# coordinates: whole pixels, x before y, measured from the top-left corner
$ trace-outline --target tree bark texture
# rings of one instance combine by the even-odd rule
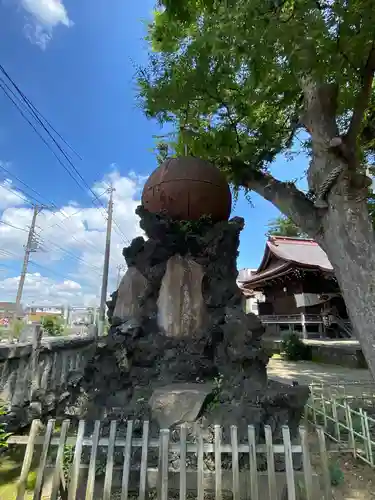
[[[359,341],[371,372],[375,379],[375,238],[373,226],[369,216],[366,200],[367,189],[356,158],[356,152],[347,147],[344,137],[340,139],[336,119],[336,110],[337,88],[330,85],[319,86],[307,79],[303,84],[305,96],[305,113],[302,120],[312,139],[312,159],[308,172],[308,181],[309,189],[316,193],[327,178],[333,171],[341,171],[327,193],[327,209],[320,209],[293,185],[281,182],[266,174],[255,174],[246,185],[271,202],[283,213],[289,217],[323,248],[332,264],[345,301],[348,313],[356,336]]]

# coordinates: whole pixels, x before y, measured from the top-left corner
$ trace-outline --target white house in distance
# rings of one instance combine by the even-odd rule
[[[247,290],[242,288],[242,283],[250,279],[257,269],[242,268],[238,271],[237,284],[244,296],[244,307],[246,313],[252,313],[258,315],[259,313],[258,302],[264,302],[265,298],[262,292],[257,291],[253,291]]]

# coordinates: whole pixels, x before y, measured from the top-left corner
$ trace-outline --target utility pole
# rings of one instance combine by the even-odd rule
[[[107,296],[108,276],[109,269],[110,247],[112,226],[113,204],[113,195],[114,189],[111,185],[109,192],[110,192],[110,197],[108,205],[108,214],[106,236],[105,254],[104,259],[102,282],[101,295],[100,307],[99,312],[99,321],[97,333],[98,336],[102,336],[104,332],[106,303]]]
[[[121,264],[117,265],[118,272],[117,279],[117,289],[118,289],[120,282],[121,275],[121,271],[125,270],[125,266]]]
[[[43,208],[36,205],[34,207],[32,220],[25,249],[25,253],[22,270],[18,287],[16,299],[16,314],[19,315],[21,311],[21,303],[23,290],[29,262],[30,254],[34,250],[33,246],[34,240],[34,236],[36,220],[37,215],[41,210]]]

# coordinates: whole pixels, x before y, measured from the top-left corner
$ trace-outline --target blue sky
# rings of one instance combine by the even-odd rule
[[[99,194],[106,188],[103,182],[110,174],[115,182],[119,208],[115,216],[123,234],[130,239],[137,234],[136,220],[131,214],[145,178],[155,167],[153,135],[161,133],[156,123],[146,120],[136,102],[135,67],[147,61],[147,46],[143,38],[145,31],[144,20],[150,17],[154,1],[125,2],[121,0],[63,0],[14,0],[0,0],[0,29],[2,36],[0,47],[0,62],[27,96],[83,158],[73,160],[89,185]],[[86,209],[85,216],[75,222],[81,227],[68,225],[76,217],[71,217],[68,222],[54,210],[45,210],[38,218],[41,239],[45,238],[44,248],[50,251],[35,253],[30,272],[38,275],[30,278],[25,290],[26,301],[44,300],[43,287],[51,289],[50,300],[66,300],[78,293],[72,284],[64,286],[65,282],[79,283],[80,300],[89,297],[93,300],[100,286],[100,276],[87,278],[89,268],[99,270],[102,258],[100,252],[94,257],[87,249],[70,240],[75,231],[86,240],[88,226],[100,233],[89,245],[101,247],[105,221],[91,210],[91,194],[77,186],[47,148],[2,93],[0,88],[0,162],[13,174],[71,215],[74,208]],[[252,209],[241,195],[232,214],[245,217],[246,226],[242,234],[238,267],[257,267],[263,254],[267,222],[279,214],[270,204],[254,194]],[[21,263],[19,259],[27,233],[7,226],[7,234],[0,232],[0,248],[6,248],[7,254],[0,256],[0,300],[12,299]],[[4,221],[27,229],[32,210],[9,192],[24,187],[0,169],[0,183],[9,180],[6,193],[16,202],[8,201],[2,215]],[[280,157],[272,170],[280,178],[287,179],[301,177],[308,161],[300,157],[291,163]],[[122,242],[119,234],[115,238],[112,253],[110,286],[114,286],[117,274],[116,267],[122,261],[121,252]],[[58,251],[49,241],[54,241],[91,265],[83,269],[78,260]],[[58,234],[47,228],[55,223],[61,223]],[[34,286],[39,279],[40,286]]]

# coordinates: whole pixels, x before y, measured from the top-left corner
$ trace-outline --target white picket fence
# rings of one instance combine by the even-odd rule
[[[158,500],[166,500],[177,497],[181,500],[193,497],[202,500],[210,493],[218,500],[222,500],[227,495],[234,500],[250,499],[297,500],[331,499],[331,487],[324,431],[318,427],[317,434],[319,445],[320,469],[319,476],[315,473],[311,463],[307,432],[304,427],[300,427],[298,444],[292,443],[289,428],[282,427],[283,444],[274,444],[270,426],[264,426],[265,444],[256,444],[255,428],[249,425],[245,444],[238,441],[238,429],[234,425],[230,427],[230,440],[223,439],[223,428],[215,426],[212,440],[204,438],[200,427],[195,425],[194,438],[190,439],[187,424],[183,424],[179,430],[179,442],[174,442],[169,429],[161,429],[157,438],[151,438],[148,421],[143,422],[142,437],[134,437],[132,420],[127,422],[126,433],[118,433],[122,424],[112,420],[108,437],[101,436],[101,421],[95,421],[92,433],[84,433],[87,423],[82,420],[72,434],[69,420],[65,420],[56,434],[54,419],[49,421],[45,427],[35,419],[28,436],[10,436],[9,445],[26,445],[24,460],[18,484],[17,500],[25,499],[27,480],[30,470],[37,470],[33,499],[94,500],[127,499],[134,498],[134,492],[139,500],[145,500],[151,491],[155,492]],[[96,478],[98,451],[104,448],[106,452],[104,482]],[[68,474],[64,476],[64,458],[66,446],[75,447]],[[157,453],[159,466],[152,468],[148,463],[150,450]],[[283,459],[283,473],[275,470],[275,456]],[[115,464],[114,453],[120,449],[123,459],[121,467]],[[179,455],[179,469],[171,468],[171,456]],[[187,454],[195,454],[196,466],[187,465]],[[228,471],[223,465],[223,454],[230,457],[231,464]],[[260,453],[266,460],[266,471],[259,470]],[[296,455],[302,465],[302,469],[294,471],[293,460]],[[90,447],[90,459],[82,460],[84,447]],[[215,469],[208,470],[205,461],[210,455]],[[139,459],[134,464],[134,448],[140,451]],[[48,467],[52,449],[55,453],[52,465]],[[116,472],[121,478],[116,486],[114,479]],[[247,466],[241,461],[245,455]],[[39,465],[34,461],[38,457]]]
[[[314,426],[323,428],[325,435],[330,439],[338,444],[340,448],[350,451],[357,458],[375,468],[375,419],[358,406],[361,402],[374,403],[375,397],[375,386],[368,384],[365,388],[353,383],[341,388],[333,386],[310,386],[311,395],[305,409],[306,420]],[[352,408],[354,403],[357,408]]]

